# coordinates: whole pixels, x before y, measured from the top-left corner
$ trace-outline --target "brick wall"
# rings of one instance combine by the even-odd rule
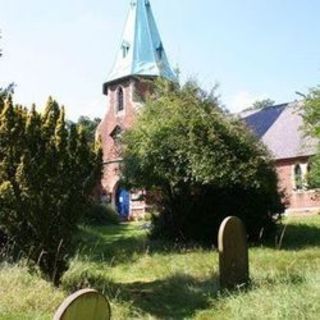
[[[131,126],[135,118],[137,106],[132,100],[134,83],[131,79],[123,82],[109,86],[108,88],[107,101],[106,114],[98,128],[98,133],[100,136],[103,150],[104,172],[103,171],[102,187],[107,193],[112,193],[119,179],[118,171],[119,167],[118,163],[119,157],[119,147],[112,136],[113,131],[115,130],[117,126],[123,130],[125,130]],[[120,86],[123,90],[124,106],[124,110],[117,112],[117,93]]]
[[[299,190],[296,187],[294,169],[297,164],[300,164],[304,177],[307,172],[308,163],[309,157],[302,157],[300,158],[288,159],[276,161],[276,167],[279,177],[280,189],[285,192],[286,198],[288,202],[288,212],[311,211],[320,209],[320,201],[319,197],[317,197],[315,192],[306,188]]]
[[[103,156],[104,166],[103,175],[101,183],[101,193],[107,194],[111,199],[114,202],[116,192],[118,187],[119,177],[119,162],[121,161],[119,153],[120,149],[120,145],[116,143],[114,133],[117,128],[124,131],[132,126],[136,117],[137,113],[141,107],[147,92],[149,92],[150,85],[146,82],[132,78],[130,79],[123,80],[104,88],[107,99],[106,114],[99,126],[97,132],[101,139],[103,151]],[[145,206],[144,202],[134,200],[135,195],[133,193],[131,204],[131,216],[141,216],[145,211]],[[123,93],[124,110],[120,111],[117,111],[118,99],[118,91],[121,86]]]

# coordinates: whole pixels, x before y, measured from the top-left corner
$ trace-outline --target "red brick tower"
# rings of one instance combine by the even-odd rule
[[[115,64],[106,82],[103,87],[103,92],[107,97],[107,111],[105,116],[98,128],[98,133],[101,138],[104,157],[104,171],[102,181],[102,198],[106,201],[111,202],[115,207],[123,219],[135,218],[145,212],[145,205],[143,201],[139,201],[139,193],[134,194],[121,186],[119,182],[119,164],[121,160],[119,156],[119,138],[122,132],[128,128],[133,124],[137,111],[143,106],[141,97],[146,94],[147,88],[142,80],[158,77],[164,77],[176,82],[176,77],[170,66],[154,19],[149,0],[131,0],[129,13],[122,40]]]

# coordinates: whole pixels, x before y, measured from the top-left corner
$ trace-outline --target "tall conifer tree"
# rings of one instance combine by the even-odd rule
[[[67,268],[67,258],[72,252],[72,240],[77,228],[77,223],[89,204],[91,193],[101,175],[101,151],[94,151],[87,142],[82,130],[73,126],[68,130],[65,119],[64,107],[60,108],[57,102],[50,97],[42,116],[36,110],[34,105],[29,113],[23,108],[19,106],[14,107],[10,97],[6,102],[0,117],[0,227],[20,252],[38,264],[42,271],[57,284],[62,273]]]

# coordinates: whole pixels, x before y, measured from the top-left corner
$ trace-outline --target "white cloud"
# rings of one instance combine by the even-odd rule
[[[262,100],[268,98],[268,94],[255,94],[245,90],[242,90],[236,94],[230,99],[230,103],[228,104],[228,108],[229,108],[231,112],[238,112],[251,106],[254,102],[258,100]]]

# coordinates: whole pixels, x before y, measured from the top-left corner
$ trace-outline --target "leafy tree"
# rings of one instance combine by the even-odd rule
[[[253,103],[252,106],[245,110],[258,110],[275,105],[275,101],[271,99],[267,98],[267,99],[258,100]]]
[[[0,117],[0,227],[17,250],[39,265],[41,269],[54,283],[58,283],[61,275],[67,266],[67,259],[72,253],[72,241],[82,214],[90,204],[90,195],[100,177],[102,160],[101,150],[92,150],[82,129],[75,125],[68,129],[65,119],[64,108],[59,106],[57,102],[50,98],[43,114],[39,114],[34,107],[30,111],[18,106],[14,106],[10,97],[6,101]]]
[[[93,144],[95,143],[96,134],[96,130],[101,121],[101,119],[99,118],[94,118],[93,120],[86,116],[82,116],[78,119],[77,123],[80,127],[81,126],[88,141]]]
[[[312,88],[307,95],[302,108],[301,113],[303,117],[304,121],[304,127],[307,135],[320,140],[320,86]],[[318,152],[311,160],[310,169],[311,169],[308,176],[308,183],[311,188],[320,188],[320,143],[319,141]]]
[[[274,226],[273,214],[280,213],[284,210],[277,187],[277,176],[272,162],[265,148],[247,129],[240,121],[232,117],[222,110],[214,93],[207,94],[195,83],[189,82],[181,87],[162,80],[156,84],[155,93],[147,102],[132,129],[126,132],[123,138],[124,143],[122,172],[124,181],[131,187],[146,189],[151,195],[153,203],[161,214],[154,218],[152,236],[163,237],[176,241],[198,241],[204,243],[215,243],[220,222],[227,216],[236,214],[245,222],[251,240],[255,240],[263,233],[268,234]]]
[[[317,87],[313,88],[312,87],[307,95],[303,105],[302,114],[304,120],[305,128],[308,134],[316,138],[320,138],[320,86]]]

